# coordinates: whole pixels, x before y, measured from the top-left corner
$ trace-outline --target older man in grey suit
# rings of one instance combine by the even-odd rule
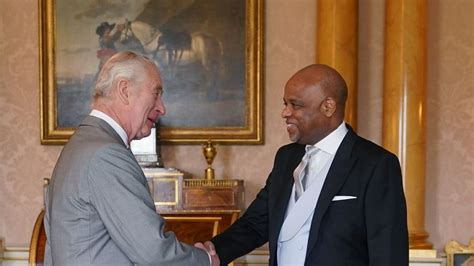
[[[131,52],[121,52],[110,58],[103,66],[97,78],[91,114],[85,118],[61,153],[45,198],[46,204],[45,226],[47,238],[45,261],[46,265],[207,265],[218,265],[219,261],[214,252],[204,251],[202,245],[198,248],[179,242],[173,233],[163,231],[165,221],[156,211],[143,172],[129,149],[130,141],[148,136],[155,121],[166,112],[161,98],[162,90],[162,83],[159,72],[154,63],[145,57]]]

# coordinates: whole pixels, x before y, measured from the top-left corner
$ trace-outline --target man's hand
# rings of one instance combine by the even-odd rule
[[[220,261],[218,256],[216,252],[214,244],[210,241],[206,241],[204,244],[200,242],[195,243],[194,246],[201,249],[205,250],[210,255],[211,261],[211,266],[218,266],[220,265]]]

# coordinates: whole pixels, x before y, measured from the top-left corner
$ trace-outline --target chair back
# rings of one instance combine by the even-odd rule
[[[36,266],[43,265],[44,261],[44,257],[46,242],[46,235],[44,227],[44,216],[46,210],[42,209],[39,214],[36,220],[33,230],[32,237],[30,242],[29,257],[29,266]]]
[[[45,210],[43,206],[37,218],[34,226],[30,243],[29,253],[29,257],[28,266],[42,266],[44,263],[44,258],[46,243],[46,235],[44,225],[44,220]],[[49,184],[49,179],[44,177],[44,182],[43,186],[44,188],[43,192],[44,196],[46,191]]]

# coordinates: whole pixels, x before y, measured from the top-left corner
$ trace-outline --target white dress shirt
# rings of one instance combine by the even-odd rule
[[[309,162],[309,166],[308,172],[310,175],[306,177],[306,187],[309,187],[316,179],[320,179],[325,180],[327,173],[320,172],[327,164],[331,164],[338,149],[343,139],[348,131],[345,122],[342,122],[337,129],[332,132],[327,136],[313,146],[319,150],[316,154],[312,156]]]
[[[284,222],[280,231],[277,249],[277,259],[279,264],[284,265],[304,265],[311,224],[318,198],[321,191],[328,172],[336,153],[348,130],[344,122],[339,127],[313,146],[320,150],[312,156],[309,161],[307,167],[309,168],[305,183],[305,189],[301,197],[296,201],[294,196],[295,194],[295,185],[289,200]]]

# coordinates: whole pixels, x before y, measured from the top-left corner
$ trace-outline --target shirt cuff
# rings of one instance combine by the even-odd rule
[[[212,265],[212,259],[210,253],[206,250],[205,250],[208,256],[209,260],[209,265]]]

